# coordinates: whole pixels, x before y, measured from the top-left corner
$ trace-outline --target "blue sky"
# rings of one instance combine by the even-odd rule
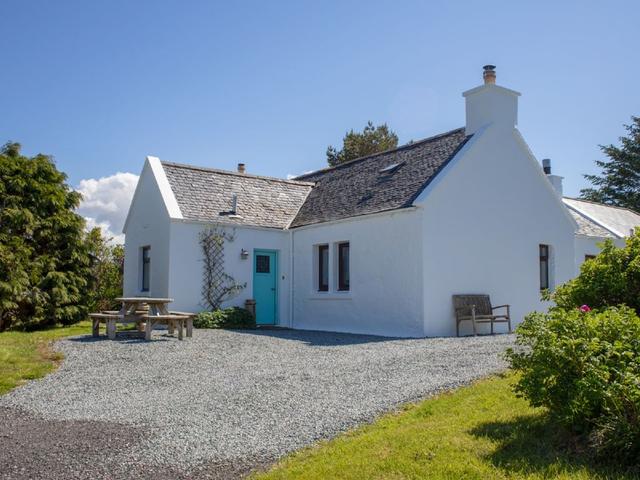
[[[595,171],[593,161],[601,157],[597,144],[616,143],[631,115],[640,115],[638,40],[640,3],[632,1],[529,1],[286,2],[142,1],[71,1],[3,0],[0,6],[2,25],[0,56],[4,64],[0,93],[0,141],[20,141],[26,154],[41,152],[54,155],[59,168],[67,172],[72,185],[122,172],[139,173],[146,154],[173,161],[231,169],[239,162],[246,162],[250,173],[284,176],[323,167],[328,144],[339,145],[346,129],[363,127],[367,120],[388,123],[404,143],[464,125],[464,103],[460,92],[480,84],[482,64],[497,64],[498,84],[520,91],[519,127],[537,158],[552,157],[554,172],[565,176],[565,192],[575,195],[585,184],[581,174]]]

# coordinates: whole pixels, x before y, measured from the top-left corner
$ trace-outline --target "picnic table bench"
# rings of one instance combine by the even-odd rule
[[[103,311],[99,313],[93,313],[89,315],[92,320],[92,332],[94,337],[99,336],[100,323],[104,323],[106,327],[106,332],[109,339],[116,339],[116,324],[136,324],[139,331],[145,331],[145,340],[150,340],[153,329],[156,324],[167,324],[169,334],[173,334],[177,327],[178,333],[178,339],[182,341],[185,330],[187,337],[192,337],[193,329],[193,313],[169,311],[167,305],[174,300],[169,298],[127,297],[122,297],[115,300],[122,302],[122,308],[118,311]]]

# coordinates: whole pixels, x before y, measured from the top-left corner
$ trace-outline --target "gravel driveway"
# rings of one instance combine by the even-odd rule
[[[134,339],[109,340],[78,336],[58,343],[66,358],[59,370],[41,380],[34,381],[0,398],[0,474],[5,478],[234,478],[258,466],[266,465],[282,455],[366,421],[405,402],[461,385],[506,367],[498,354],[514,341],[511,335],[470,338],[396,339],[332,333],[283,330],[238,331],[196,330],[193,338],[181,342],[171,337],[157,336],[149,343]]]

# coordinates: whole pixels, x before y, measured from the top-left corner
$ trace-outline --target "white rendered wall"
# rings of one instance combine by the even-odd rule
[[[584,263],[586,255],[597,255],[601,249],[599,244],[605,241],[605,238],[592,237],[580,236],[576,236],[575,241],[575,267],[576,265],[575,275],[579,274],[582,263]],[[612,239],[615,245],[621,248],[625,246],[625,239]]]
[[[253,298],[253,257],[254,249],[274,250],[278,252],[278,273],[277,277],[278,301],[278,325],[289,326],[289,279],[290,271],[289,232],[272,229],[260,229],[236,227],[234,242],[225,242],[225,272],[230,275],[239,283],[247,283],[246,288],[222,306],[243,306],[246,299]],[[206,224],[178,221],[172,221],[171,227],[170,268],[169,291],[174,301],[172,308],[181,311],[199,312],[205,309],[202,300],[201,290],[203,269],[201,248],[199,244],[199,233],[208,226]],[[250,253],[246,259],[242,259],[240,253],[243,248]],[[228,232],[234,231],[234,227],[227,227]]]
[[[167,297],[169,293],[169,264],[170,220],[159,188],[149,162],[145,162],[128,216],[125,235],[125,255],[123,289],[125,296],[140,296]],[[150,292],[142,292],[141,261],[141,250],[143,246],[150,246]]]
[[[539,277],[539,243],[552,246],[552,281],[557,285],[574,276],[574,225],[553,189],[515,130],[499,126],[478,132],[465,147],[417,200],[423,209],[424,305],[425,335],[430,336],[455,336],[455,323],[451,296],[455,294],[474,293],[490,294],[493,305],[510,304],[514,325],[520,322],[527,313],[546,308],[540,300]],[[464,322],[461,334],[471,333],[469,322]]]
[[[391,336],[414,337],[423,336],[422,312],[422,250],[420,246],[420,213],[412,209],[387,214],[363,216],[344,221],[294,229],[293,234],[293,245],[295,261],[294,276],[293,327],[300,329],[333,331]],[[337,292],[336,254],[335,243],[344,241],[350,242],[350,292]],[[329,275],[329,292],[318,292],[316,286],[316,256],[314,247],[320,244],[330,244]]]

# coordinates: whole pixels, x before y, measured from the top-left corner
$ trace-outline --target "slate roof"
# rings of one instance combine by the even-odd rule
[[[582,234],[588,236],[620,238],[629,236],[631,230],[640,225],[640,215],[632,210],[574,198],[564,197],[563,201],[579,224],[578,234]]]
[[[573,209],[569,208],[568,210],[575,220],[578,225],[578,229],[577,234],[582,235],[593,237],[606,238],[616,238],[613,234],[587,218]]]
[[[312,187],[310,183],[265,177],[167,162],[161,162],[184,219],[202,221],[216,221],[241,225],[248,225],[282,229],[287,228],[300,208]],[[237,194],[237,204],[236,215],[231,214],[233,194]]]
[[[338,166],[321,170],[300,176],[295,179],[316,183],[314,187],[307,197],[290,226],[295,227],[408,207],[412,205],[417,196],[455,155],[470,137],[465,134],[464,127],[455,130],[406,145],[393,150],[357,159]],[[387,173],[380,171],[386,167],[394,166],[398,167]]]

